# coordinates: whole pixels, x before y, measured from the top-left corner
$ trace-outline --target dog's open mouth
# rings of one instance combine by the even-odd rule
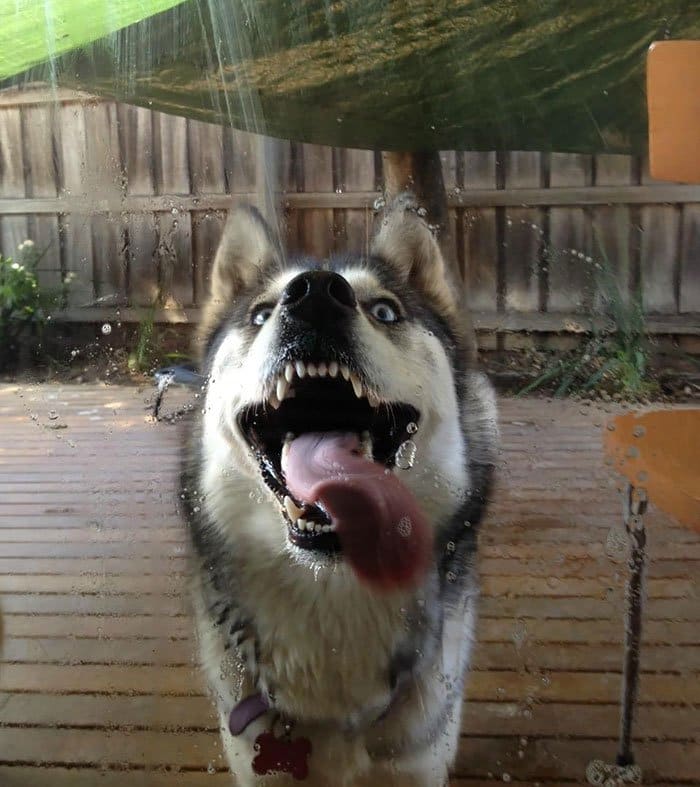
[[[418,429],[420,413],[407,403],[385,402],[365,386],[358,375],[338,363],[287,363],[267,402],[247,408],[239,417],[239,426],[256,455],[265,481],[278,498],[288,527],[288,540],[298,547],[327,554],[343,552],[359,574],[389,576],[388,585],[397,585],[406,573],[407,561],[412,566],[409,573],[416,572],[415,551],[425,549],[425,539],[420,534],[424,519],[411,492],[393,474],[397,453]]]

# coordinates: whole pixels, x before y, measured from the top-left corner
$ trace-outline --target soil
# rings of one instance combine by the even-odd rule
[[[133,361],[133,354],[123,347],[115,347],[105,342],[95,341],[76,346],[39,364],[27,365],[16,373],[0,373],[0,382],[40,383],[44,382],[67,383],[92,383],[96,382],[137,385],[146,388],[154,385],[153,372],[160,368],[185,361],[181,355],[176,357],[164,350],[150,354],[148,368],[138,368]],[[552,354],[535,350],[487,352],[481,354],[481,364],[500,393],[506,395],[515,395],[542,373],[552,361]],[[640,401],[644,404],[649,402],[700,403],[700,363],[679,363],[678,359],[657,358],[655,364],[653,374],[659,388],[659,392]],[[599,388],[571,398],[577,398],[604,401],[623,401],[623,396]],[[552,386],[533,391],[530,395],[549,397],[552,393]]]
[[[91,335],[65,336],[50,348],[50,358],[38,363],[25,363],[20,371],[13,373],[0,373],[0,382],[40,383],[45,382],[71,383],[96,382],[153,386],[153,372],[162,367],[183,362],[188,358],[179,349],[188,346],[190,340],[184,341],[181,333],[177,338],[166,330],[155,335],[153,345],[157,350],[148,351],[141,365],[134,362],[134,354],[123,345],[135,347],[134,337],[124,333],[114,336],[93,330]],[[481,353],[480,362],[501,394],[514,395],[539,376],[552,362],[553,354],[532,349]],[[652,376],[658,387],[658,393],[642,399],[641,403],[653,402],[700,403],[700,359],[686,360],[661,355],[653,360]],[[623,396],[598,388],[582,395],[575,395],[571,398],[609,401],[623,401]],[[549,397],[553,392],[552,386],[534,390],[531,395]]]

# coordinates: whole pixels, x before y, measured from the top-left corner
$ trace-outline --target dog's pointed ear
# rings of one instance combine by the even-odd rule
[[[209,292],[200,323],[199,338],[206,342],[221,319],[240,293],[253,285],[279,266],[282,256],[280,248],[270,228],[258,211],[250,206],[240,206],[232,209],[229,213],[214,260],[211,272]]]
[[[230,211],[214,261],[211,276],[210,300],[228,303],[241,291],[255,283],[264,271],[275,265],[279,261],[280,252],[269,227],[261,215],[255,208],[248,206],[240,206]]]
[[[457,283],[453,282],[436,239],[426,222],[419,214],[415,198],[409,194],[402,194],[390,205],[382,219],[371,248],[372,255],[382,259],[410,286],[426,296],[442,314],[454,314],[457,309]]]

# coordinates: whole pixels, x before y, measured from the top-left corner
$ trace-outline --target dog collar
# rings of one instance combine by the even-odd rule
[[[246,697],[234,706],[229,715],[228,724],[229,730],[233,736],[239,736],[247,729],[250,724],[272,708],[268,700],[260,691]],[[376,717],[375,722],[383,721],[387,717],[403,694],[410,671],[406,671],[401,673],[392,692],[391,698],[385,709]]]

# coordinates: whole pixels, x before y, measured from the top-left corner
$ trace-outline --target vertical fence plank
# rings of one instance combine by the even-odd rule
[[[439,238],[441,247],[449,268],[463,274],[462,250],[458,250],[458,244],[464,244],[461,221],[463,217],[463,211],[448,207],[448,229],[446,237]],[[462,183],[461,176],[461,152],[451,151],[442,151],[440,155],[444,185],[447,194],[449,195],[457,190],[461,190]]]
[[[341,150],[342,172],[342,179],[339,186],[344,192],[354,192],[373,191],[375,178],[374,163],[374,151],[354,149]],[[371,207],[361,209],[347,209],[344,213],[344,223],[345,239],[349,250],[365,254],[369,254],[370,237],[373,213]]]
[[[117,106],[112,102],[100,102],[84,107],[87,151],[86,164],[86,182],[96,198],[113,208],[111,213],[96,213],[91,220],[92,244],[94,259],[93,270],[95,295],[106,302],[119,304],[124,302],[127,296],[127,263],[126,229],[121,213],[115,211],[123,200],[125,185],[119,140]]]
[[[227,189],[232,195],[255,192],[257,187],[257,170],[259,150],[257,135],[234,129],[226,129],[224,140],[225,174]]]
[[[506,209],[504,234],[505,238],[505,309],[523,312],[536,312],[539,308],[539,270],[544,231],[543,210],[536,208],[525,208],[515,207]],[[507,190],[522,188],[535,188],[541,186],[541,154],[537,152],[523,151],[515,151],[505,154],[505,186]]]
[[[282,194],[302,192],[304,181],[303,174],[303,156],[301,143],[290,142],[287,155],[283,162],[282,183]],[[292,208],[285,204],[283,199],[284,211],[284,244],[289,253],[295,253],[302,250],[303,238],[301,228],[301,218],[303,211]]]
[[[93,247],[90,215],[73,212],[62,219],[62,227],[66,272],[75,274],[75,278],[71,284],[67,300],[71,306],[83,306],[91,303],[95,296],[93,281]],[[87,135],[83,105],[76,102],[60,106],[62,185],[66,194],[86,199],[94,195],[88,187],[85,180],[87,147]]]
[[[335,246],[333,209],[308,209],[303,211],[301,219],[301,229],[304,251],[309,254],[321,258],[327,256]],[[305,144],[301,146],[303,158],[304,192],[334,192],[333,176],[332,148],[327,146]]]
[[[223,130],[221,127],[195,121],[188,121],[187,126],[190,175],[192,191],[195,195],[203,195],[211,193],[221,194],[226,192],[224,162]],[[219,211],[203,210],[192,213],[192,248],[194,257],[195,285],[195,301],[202,305],[208,293],[210,269],[221,235],[226,214]]]
[[[585,259],[592,256],[590,224],[585,209],[577,207],[552,207],[550,211],[550,237],[548,255],[548,278],[549,284],[548,311],[569,311],[580,312],[589,310],[592,296],[591,264]],[[551,157],[550,188],[591,185],[592,180],[592,161],[590,155],[553,153]]]
[[[683,218],[681,262],[679,288],[679,309],[681,313],[700,313],[700,205],[685,205],[683,211]]]
[[[126,220],[128,236],[129,292],[131,304],[146,306],[154,304],[159,294],[158,269],[158,237],[155,214],[129,214]],[[143,196],[154,194],[152,113],[144,108],[120,105],[119,112],[128,194]]]
[[[0,125],[0,194],[9,198],[20,198],[26,196],[21,116],[19,108],[12,107],[3,110],[3,121]],[[26,215],[0,216],[0,249],[5,257],[16,258],[18,245],[28,238],[28,223]]]
[[[613,288],[623,299],[628,297],[631,278],[631,216],[629,207],[622,205],[614,206],[597,206],[592,209],[591,216],[593,239],[593,259],[603,267],[598,270],[598,285],[595,297],[595,306],[601,309],[607,297],[614,297]],[[595,185],[600,186],[629,185],[632,181],[632,156],[601,154],[596,157]]]
[[[53,105],[43,104],[23,107],[24,148],[27,177],[27,196],[42,198],[55,198],[58,194],[59,176],[54,155],[54,136],[58,131],[55,121],[55,109]],[[38,264],[38,275],[40,286],[53,293],[59,294],[62,282],[61,267],[61,247],[59,233],[59,223],[57,215],[39,215],[32,217],[29,233],[41,257]]]
[[[678,273],[679,251],[679,239],[682,210],[680,206],[653,205],[641,208],[642,237],[641,242],[641,285],[645,309],[651,313],[676,313],[678,306],[676,299],[676,277]],[[648,169],[648,162],[645,160],[642,175],[642,183],[659,183],[651,178]]]
[[[475,310],[496,311],[497,302],[498,239],[495,208],[483,208],[477,209],[466,207],[464,214],[464,244],[465,280],[470,308]],[[484,153],[464,152],[464,195],[467,206],[470,188],[479,189],[496,188],[496,153]]]
[[[189,120],[187,124],[188,128],[188,149],[191,184],[193,194],[206,194],[210,193],[221,194],[226,192],[223,159],[223,130],[220,126]]]
[[[179,209],[177,198],[171,209],[158,214],[160,281],[161,300],[165,306],[191,305],[194,301],[192,259],[192,227],[190,211]],[[190,194],[190,183],[187,130],[187,119],[154,112],[153,117],[156,193],[176,196]]]

